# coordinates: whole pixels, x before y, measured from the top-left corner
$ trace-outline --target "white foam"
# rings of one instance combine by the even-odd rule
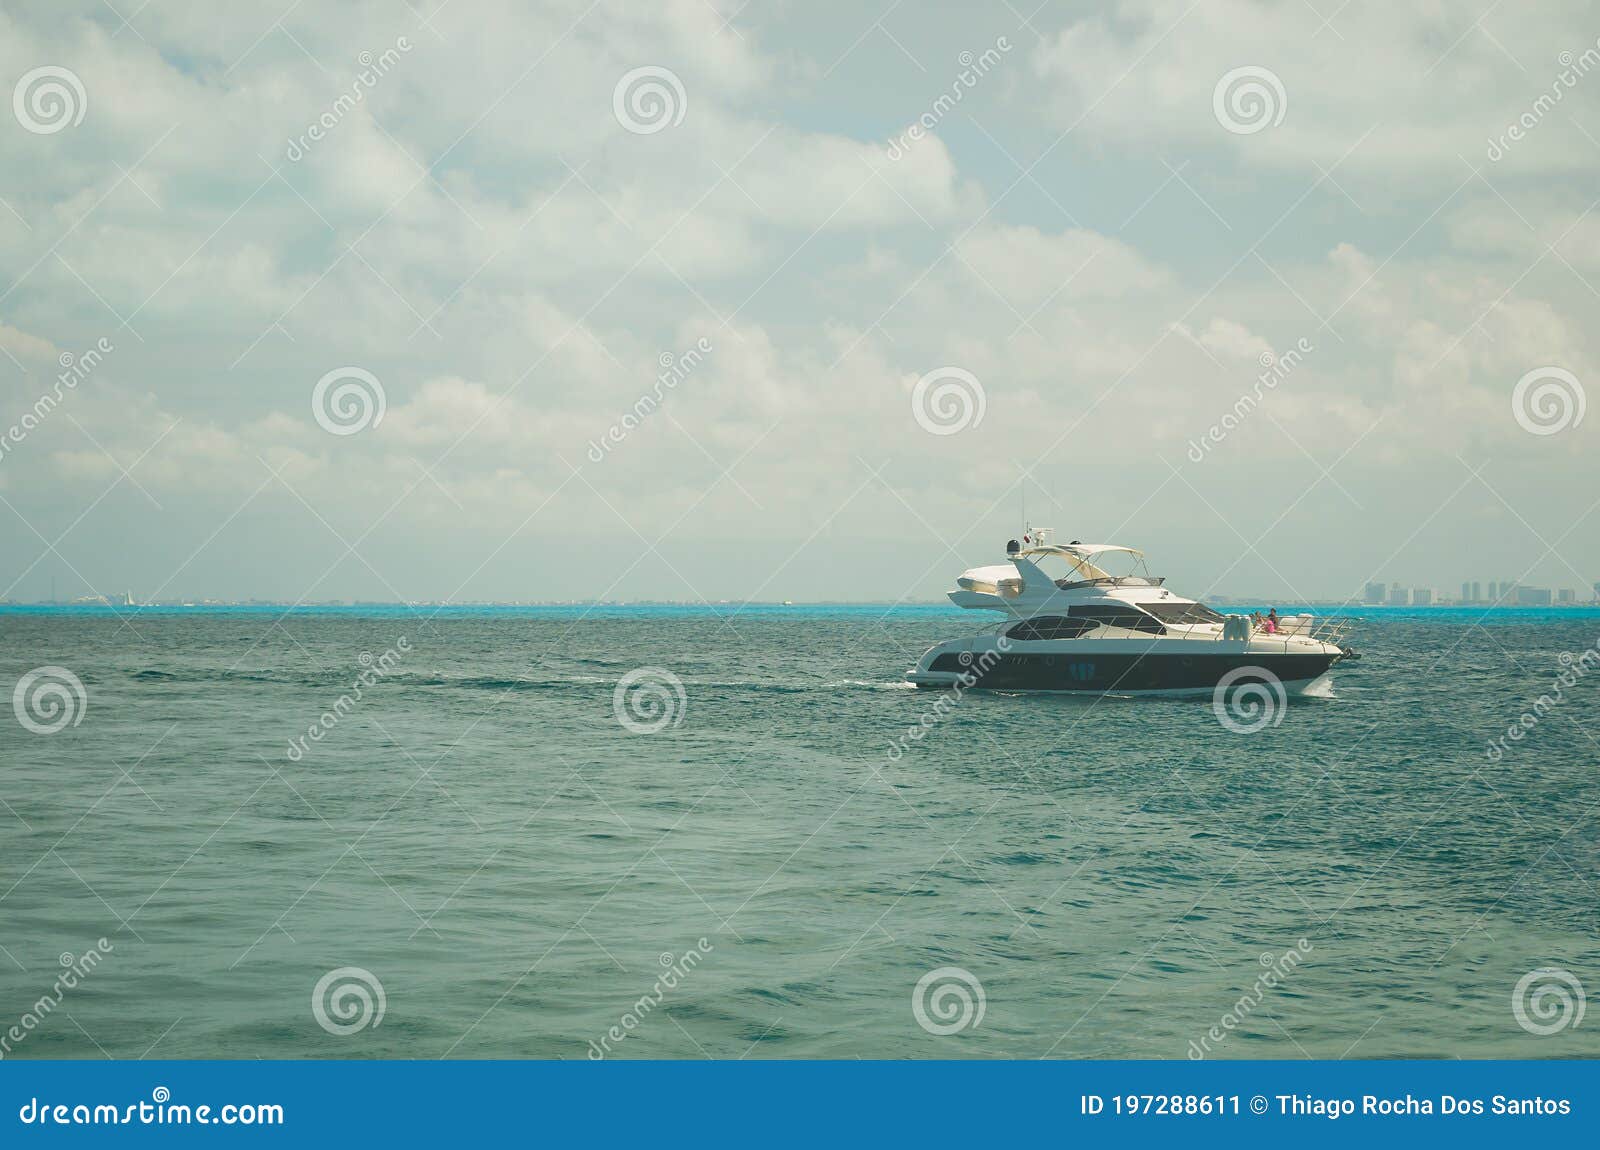
[[[1294,692],[1300,696],[1327,699],[1335,698],[1333,679],[1325,674],[1310,681],[1303,687]]]

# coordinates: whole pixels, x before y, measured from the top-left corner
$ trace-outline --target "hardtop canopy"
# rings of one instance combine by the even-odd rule
[[[1109,544],[1089,544],[1075,542],[1067,544],[1045,544],[1021,549],[1016,553],[1017,557],[1032,559],[1055,555],[1065,560],[1082,579],[1088,580],[1113,578],[1091,559],[1100,555],[1118,553],[1131,555],[1142,565],[1144,553],[1140,550],[1125,546]]]

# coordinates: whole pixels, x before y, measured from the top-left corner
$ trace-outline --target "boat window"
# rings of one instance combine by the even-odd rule
[[[1202,604],[1177,602],[1154,602],[1140,604],[1140,609],[1169,624],[1220,624],[1223,620],[1223,616]]]
[[[1090,621],[1107,626],[1118,627],[1159,635],[1166,632],[1160,621],[1143,611],[1130,605],[1089,605],[1070,609],[1073,619]]]
[[[1039,616],[1019,623],[1011,627],[1007,633],[1008,638],[1015,641],[1037,641],[1053,639],[1075,639],[1095,625],[1094,621],[1065,616]]]

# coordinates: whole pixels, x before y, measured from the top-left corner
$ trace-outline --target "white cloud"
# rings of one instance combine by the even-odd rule
[[[1123,2],[1110,16],[1050,18],[1030,75],[1021,58],[894,161],[881,145],[931,83],[888,39],[864,41],[840,68],[836,29],[796,44],[778,16],[747,9],[728,30],[711,4],[685,0],[663,7],[444,7],[437,38],[401,6],[369,4],[286,18],[145,8],[130,35],[102,5],[34,6],[0,17],[0,60],[9,76],[48,60],[80,69],[91,104],[80,128],[47,136],[0,131],[8,211],[0,207],[1,342],[0,395],[14,412],[31,406],[55,356],[112,335],[116,356],[0,465],[0,479],[21,513],[61,530],[113,481],[118,486],[74,534],[84,566],[117,571],[124,558],[94,543],[102,514],[140,524],[154,584],[265,481],[282,475],[240,513],[239,530],[274,540],[291,568],[313,549],[283,524],[307,518],[285,483],[352,535],[378,521],[410,542],[435,594],[451,590],[537,510],[519,542],[566,532],[666,532],[701,578],[700,544],[748,535],[794,543],[821,529],[819,548],[849,562],[855,540],[1009,531],[1018,476],[1055,492],[1087,528],[1190,532],[1198,557],[1227,565],[1237,551],[1166,465],[1226,512],[1269,521],[1328,466],[1373,506],[1317,504],[1331,537],[1398,541],[1420,517],[1405,493],[1454,487],[1465,460],[1498,459],[1547,479],[1550,495],[1530,514],[1576,515],[1596,421],[1548,440],[1526,435],[1509,415],[1509,390],[1529,368],[1552,363],[1600,381],[1590,335],[1600,231],[1569,149],[1596,76],[1504,159],[1464,186],[1484,133],[1536,90],[1544,59],[1589,32],[1567,7],[1487,18],[1483,28],[1527,65],[1524,74],[1460,12],[1342,9],[1326,29],[1304,4]],[[1277,69],[1290,99],[1283,125],[1250,136],[1225,132],[1211,114],[1215,79],[1244,62]],[[984,423],[955,437],[930,437],[911,416],[910,388],[925,372],[950,364],[974,373],[987,394]],[[343,364],[373,371],[388,397],[381,426],[338,439],[312,420],[311,385]],[[612,115],[612,86],[642,63],[672,68],[689,99],[683,123],[653,135],[629,134]],[[1198,470],[1184,447],[1253,385],[1264,352],[1280,354],[1304,337],[1317,348]],[[403,34],[416,46],[297,163],[284,147],[348,88],[360,51],[380,51]],[[586,450],[651,391],[662,352],[681,354],[703,337],[715,349],[597,464]],[[1375,123],[1379,125],[1330,184],[1319,173]],[[993,42],[993,28],[962,26],[962,48]],[[533,592],[503,573],[480,593]],[[214,578],[254,576],[220,555]],[[159,517],[118,465],[164,504]]]
[[[1288,165],[1314,172],[1346,157],[1349,169],[1462,178],[1462,159],[1486,165],[1489,141],[1558,84],[1568,103],[1516,148],[1512,168],[1574,171],[1592,163],[1592,147],[1569,121],[1569,114],[1600,109],[1600,73],[1560,86],[1564,52],[1577,55],[1596,44],[1585,6],[1576,1],[1486,12],[1448,5],[1337,7],[1324,15],[1307,3],[1230,0],[1195,5],[1184,0],[1122,0],[1112,15],[1095,15],[1071,22],[1035,49],[1033,68],[1052,88],[1056,121],[1131,148],[1148,141],[1231,148],[1255,165]],[[1257,92],[1275,114],[1286,101],[1281,123],[1255,132],[1232,133],[1219,124],[1212,107],[1221,77],[1240,67],[1269,70],[1282,85],[1283,99],[1266,87]],[[1257,114],[1242,106],[1247,124]]]
[[[59,350],[48,340],[0,322],[0,348],[20,360],[32,362],[45,362],[55,359]]]

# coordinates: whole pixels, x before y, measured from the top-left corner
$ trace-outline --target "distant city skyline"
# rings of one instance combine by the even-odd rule
[[[1384,583],[1373,581],[1365,584],[1360,600],[1363,605],[1411,606],[1450,603],[1473,604],[1507,604],[1523,606],[1542,606],[1587,603],[1600,603],[1600,580],[1591,585],[1591,597],[1584,599],[1580,589],[1569,587],[1538,587],[1506,580],[1493,580],[1486,582],[1468,580],[1461,583],[1459,596],[1447,596],[1440,591],[1438,585],[1407,586],[1397,582]]]

